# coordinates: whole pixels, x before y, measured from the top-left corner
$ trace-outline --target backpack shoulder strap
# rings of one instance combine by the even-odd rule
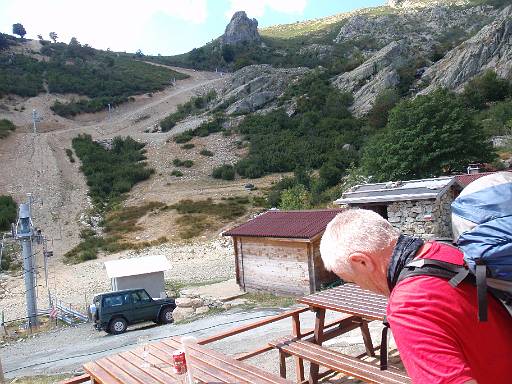
[[[430,276],[439,277],[448,280],[450,284],[454,287],[458,286],[462,281],[468,277],[469,271],[466,267],[442,261],[430,259],[416,259],[406,265],[400,273],[397,283],[405,279],[410,277],[423,275],[424,276]]]

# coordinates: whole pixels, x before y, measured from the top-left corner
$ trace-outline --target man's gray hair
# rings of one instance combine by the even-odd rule
[[[321,256],[326,269],[338,273],[351,273],[352,271],[348,259],[350,255],[359,252],[367,254],[372,254],[392,245],[397,239],[400,233],[390,223],[378,214],[373,211],[361,209],[348,209],[335,217],[327,226],[321,240],[320,247]]]

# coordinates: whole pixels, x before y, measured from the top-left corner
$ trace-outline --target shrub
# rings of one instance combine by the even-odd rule
[[[212,90],[207,93],[203,95],[192,97],[190,100],[183,104],[178,105],[177,111],[169,115],[160,122],[161,127],[163,132],[166,132],[173,128],[179,121],[185,118],[190,115],[198,113],[204,110],[207,106],[209,102],[216,98],[216,94],[215,90]]]
[[[182,146],[182,148],[186,150],[187,150],[191,149],[195,147],[195,145],[191,143],[189,143]]]
[[[177,158],[176,157],[173,161],[173,165],[177,166],[178,167],[182,167],[191,168],[194,164],[195,163],[191,160],[184,160],[184,161]]]
[[[218,167],[213,170],[212,176],[217,179],[230,180],[234,180],[235,176],[235,168],[231,165],[230,165],[225,164],[219,167]]]
[[[75,162],[75,160],[73,156],[73,151],[69,148],[65,150],[66,154],[67,155],[70,162],[73,163]]]
[[[495,72],[491,70],[489,70],[482,75],[474,78],[466,85],[462,94],[462,99],[467,106],[478,109],[483,109],[487,103],[492,102],[501,101],[512,94],[512,87],[509,81],[505,79],[499,78]]]
[[[311,208],[311,195],[306,189],[304,185],[298,184],[291,188],[283,191],[281,194],[281,199],[280,208],[287,210],[298,210]]]
[[[94,98],[90,100],[86,100],[72,101],[68,103],[62,103],[57,101],[49,108],[54,112],[59,115],[63,117],[71,117],[81,113],[93,113],[103,111],[107,108],[109,103],[113,107],[128,101],[128,97],[122,96],[118,97],[102,97]]]
[[[10,120],[6,119],[0,119],[0,139],[6,138],[11,132],[15,131],[16,127]]]
[[[108,150],[92,140],[90,135],[80,135],[72,140],[73,149],[82,163],[81,169],[85,176],[89,187],[89,193],[95,205],[101,209],[105,208],[110,204],[120,200],[123,194],[129,191],[136,183],[148,179],[154,170],[147,168],[143,149],[145,145],[137,142],[130,137],[125,138],[115,137],[112,143],[112,149]]]
[[[15,222],[17,217],[17,205],[11,196],[5,195],[0,195],[0,230],[10,230],[11,224]]]
[[[213,157],[214,155],[214,153],[213,152],[206,149],[204,149],[200,151],[200,155],[209,157]]]
[[[174,141],[179,144],[188,142],[188,141],[192,140],[194,136],[191,130],[188,130],[175,136],[174,137]]]
[[[172,176],[181,177],[183,176],[183,172],[179,170],[173,170],[171,173]]]

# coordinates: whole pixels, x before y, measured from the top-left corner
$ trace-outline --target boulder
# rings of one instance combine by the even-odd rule
[[[195,314],[197,315],[201,315],[206,313],[209,312],[210,308],[207,306],[203,306],[195,309]]]
[[[192,307],[188,308],[178,306],[174,309],[173,314],[173,318],[175,322],[178,322],[193,316],[195,313],[194,309]]]
[[[245,11],[237,11],[232,17],[231,21],[227,26],[224,34],[221,39],[223,45],[235,45],[243,43],[257,43],[261,42],[261,38],[258,32],[258,21],[255,19],[249,19]]]
[[[187,308],[191,308],[193,305],[193,300],[195,300],[195,299],[184,297],[179,297],[181,298],[177,298],[175,301],[177,307]]]
[[[203,306],[204,304],[204,303],[203,299],[199,298],[194,298],[193,300],[192,298],[191,304],[193,308],[197,308]]]

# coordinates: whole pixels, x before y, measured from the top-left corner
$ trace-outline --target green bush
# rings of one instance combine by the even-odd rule
[[[17,216],[17,205],[11,196],[4,195],[0,195],[0,230],[9,230],[11,227],[11,223],[15,223]]]
[[[177,177],[181,177],[183,176],[183,172],[179,170],[173,170],[171,173],[171,175]]]
[[[160,126],[163,132],[166,132],[170,130],[180,121],[187,117],[187,116],[201,112],[209,105],[207,104],[217,97],[215,90],[212,90],[203,95],[197,96],[192,97],[190,100],[183,104],[178,105],[177,111],[169,115],[160,122]]]
[[[144,149],[145,144],[139,143],[129,137],[125,138],[115,137],[112,143],[112,149],[108,150],[92,140],[90,135],[80,135],[72,140],[73,149],[82,163],[81,170],[85,175],[89,189],[89,193],[93,202],[98,208],[102,209],[121,199],[123,194],[129,191],[136,183],[148,179],[154,171],[148,168],[145,162]]]
[[[113,107],[117,106],[128,101],[129,97],[122,96],[120,97],[100,97],[89,100],[72,101],[68,103],[62,103],[57,101],[50,107],[53,112],[63,117],[67,117],[74,116],[81,113],[93,113],[103,111],[105,111],[109,104]]]
[[[174,136],[173,140],[177,143],[179,144],[183,143],[187,143],[188,141],[192,140],[194,136],[191,129],[181,133],[175,136]]]
[[[176,158],[173,161],[173,165],[180,167],[191,168],[194,164],[195,163],[191,160],[183,160]]]
[[[217,179],[230,180],[234,180],[235,176],[235,168],[231,165],[230,165],[225,164],[219,167],[218,167],[213,170],[212,176]]]
[[[204,149],[200,151],[200,155],[209,157],[213,157],[214,155],[214,153],[213,152],[206,149]]]
[[[0,119],[0,139],[6,138],[11,132],[15,131],[16,127],[10,120],[6,119]]]
[[[73,156],[73,151],[69,148],[65,150],[66,154],[67,155],[70,162],[73,163],[75,162],[75,160]]]
[[[480,126],[475,123],[472,114],[459,99],[456,94],[443,90],[437,90],[431,94],[403,101],[396,106],[390,113],[389,121],[384,131],[374,136],[365,148],[363,158],[363,164],[367,172],[379,181],[394,180],[407,180],[418,178],[432,177],[464,170],[469,163],[476,162],[491,162],[495,157],[492,147]]]
[[[466,85],[462,94],[462,99],[467,106],[477,109],[483,109],[487,103],[501,101],[512,95],[512,87],[509,81],[505,79],[499,78],[495,72],[490,70],[481,75],[473,79]]]
[[[182,146],[182,148],[186,150],[187,150],[191,149],[195,147],[195,145],[191,143],[189,143]]]
[[[0,54],[0,95],[15,94],[26,97],[32,97],[44,91],[43,85],[46,80],[50,93],[74,93],[87,96],[93,99],[105,97],[111,99],[117,97],[126,99],[129,95],[140,94],[160,90],[169,85],[172,79],[182,79],[188,76],[166,68],[152,65],[138,61],[127,55],[119,55],[109,52],[97,51],[86,45],[82,45],[76,41],[68,45],[60,43],[46,45],[41,49],[41,54],[47,56],[47,60],[39,61],[21,54]],[[68,106],[67,111],[81,111],[82,106],[78,107]]]

